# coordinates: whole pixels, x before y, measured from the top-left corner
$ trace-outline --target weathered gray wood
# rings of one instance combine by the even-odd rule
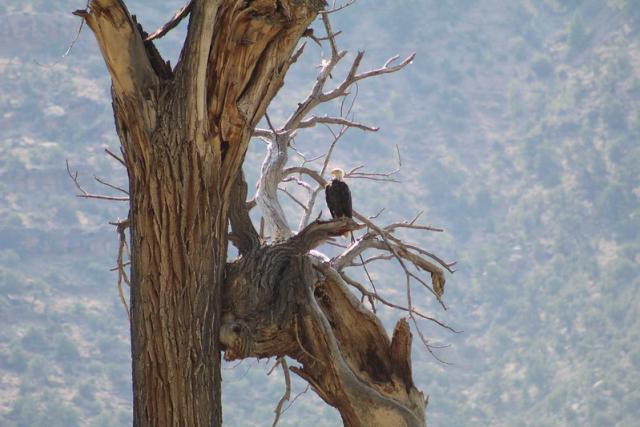
[[[255,199],[257,204],[261,211],[267,227],[267,231],[274,241],[281,241],[291,236],[292,233],[277,196],[277,191],[283,176],[282,172],[288,161],[288,153],[290,138],[290,134],[285,132],[279,133],[272,132],[270,136],[263,139],[268,143],[267,154],[262,164],[261,174]]]

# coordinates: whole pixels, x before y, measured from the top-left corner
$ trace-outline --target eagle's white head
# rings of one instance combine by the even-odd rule
[[[332,180],[335,180],[342,181],[342,180],[344,176],[344,172],[342,169],[338,168],[335,168],[330,172]]]

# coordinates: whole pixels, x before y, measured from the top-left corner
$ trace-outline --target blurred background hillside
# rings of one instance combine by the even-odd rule
[[[413,353],[415,382],[429,396],[429,426],[637,426],[640,413],[640,9],[637,0],[363,0],[332,18],[342,49],[367,51],[363,67],[379,67],[389,56],[418,53],[415,62],[402,72],[360,84],[355,112],[357,120],[382,127],[375,135],[350,131],[335,156],[346,169],[364,163],[372,170],[391,170],[396,166],[395,145],[402,151],[401,185],[351,181],[355,207],[370,216],[387,207],[379,222],[410,218],[424,208],[423,223],[446,228],[446,233],[409,237],[449,260],[458,260],[458,271],[448,278],[445,300],[450,308],[445,312],[425,296],[419,306],[464,333],[451,334],[426,323],[423,331],[437,343],[451,345],[436,354],[451,365],[440,364],[415,340]],[[125,426],[131,424],[129,327],[115,287],[116,234],[108,222],[128,215],[125,203],[79,200],[64,167],[66,159],[91,191],[102,192],[93,175],[126,186],[126,173],[102,151],[118,149],[110,103],[108,75],[90,30],[84,28],[70,55],[61,59],[80,22],[69,12],[85,6],[81,1],[4,0],[0,6],[0,391],[0,426]],[[273,361],[248,361],[224,366],[224,417],[226,426],[269,426],[282,390],[282,376],[266,374]],[[278,124],[308,92],[318,63],[330,53],[309,42],[305,56],[295,65],[269,114]],[[281,426],[340,426],[339,416],[310,392],[303,394],[283,416]],[[148,32],[165,22],[183,1],[129,0],[128,5]],[[331,135],[321,128],[298,135],[297,148],[308,155],[321,154]],[[403,301],[396,269],[382,266],[373,274],[385,294]],[[184,24],[159,43],[161,51],[175,63]],[[254,183],[264,151],[262,142],[254,142],[244,169]],[[401,315],[384,311],[382,315],[389,326]],[[296,380],[293,393],[304,391],[305,384]]]

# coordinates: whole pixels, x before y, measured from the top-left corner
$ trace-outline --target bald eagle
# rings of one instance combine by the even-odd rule
[[[333,218],[336,219],[345,217],[352,218],[352,203],[350,190],[347,184],[342,181],[345,172],[341,169],[337,168],[331,171],[332,180],[325,188],[325,192],[326,202]]]

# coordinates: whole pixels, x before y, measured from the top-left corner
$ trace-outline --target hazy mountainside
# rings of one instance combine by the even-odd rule
[[[417,385],[430,395],[429,420],[430,426],[634,426],[640,418],[640,279],[640,8],[634,0],[582,1],[416,0],[361,2],[333,18],[343,49],[366,49],[365,67],[380,66],[389,56],[417,51],[416,61],[406,71],[359,85],[356,119],[383,127],[379,134],[349,134],[336,156],[347,167],[363,163],[381,171],[395,168],[395,143],[402,149],[402,187],[350,181],[358,209],[370,215],[387,206],[383,221],[408,218],[425,208],[424,221],[447,228],[445,235],[430,235],[419,241],[448,259],[457,259],[459,271],[450,278],[445,296],[450,308],[445,314],[425,298],[424,308],[465,332],[454,336],[425,324],[425,333],[453,346],[438,353],[453,366],[439,364],[414,342],[414,367]],[[93,174],[119,184],[127,182],[122,169],[102,152],[106,146],[117,152],[106,71],[90,32],[84,29],[70,56],[59,60],[80,24],[69,14],[83,3],[8,0],[0,6],[0,266],[0,412],[0,425],[120,426],[130,424],[130,362],[126,314],[119,302],[112,268],[117,238],[108,221],[127,215],[124,204],[79,200],[65,170],[65,158],[92,191],[100,191]],[[266,362],[245,361],[239,367],[225,366],[225,425],[236,426],[268,426],[281,391],[281,378],[266,375]],[[274,120],[282,120],[308,90],[322,51],[310,42],[305,60],[295,66],[271,111]],[[339,425],[338,416],[309,393],[303,394],[281,420],[281,425]],[[182,2],[128,1],[148,31],[163,22]],[[330,135],[322,130],[300,134],[297,148],[309,154],[320,154]],[[379,268],[374,273],[387,295],[400,298],[393,269]],[[254,181],[264,149],[259,142],[251,147],[245,172]],[[160,45],[175,60],[179,34],[170,35]],[[398,313],[384,313],[386,321],[397,319]]]

